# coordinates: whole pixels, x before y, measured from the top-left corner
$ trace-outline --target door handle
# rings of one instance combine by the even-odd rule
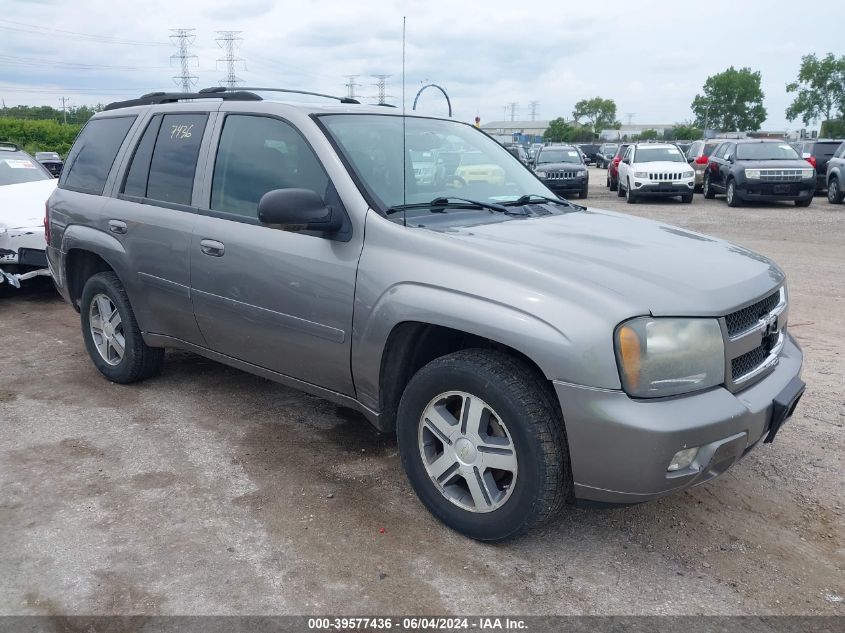
[[[223,257],[225,248],[224,244],[218,241],[209,239],[202,239],[200,242],[201,249],[203,253],[210,256],[219,257]]]
[[[127,230],[127,224],[119,220],[113,219],[108,221],[109,230],[113,233],[120,234],[126,234]]]

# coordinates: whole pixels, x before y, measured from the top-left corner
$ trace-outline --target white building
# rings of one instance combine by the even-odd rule
[[[626,138],[630,139],[646,130],[654,130],[662,137],[666,131],[674,129],[675,124],[624,124],[618,129],[604,129],[600,134],[600,139],[607,141],[619,141]]]

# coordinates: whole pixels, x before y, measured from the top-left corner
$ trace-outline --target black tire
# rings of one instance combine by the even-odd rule
[[[622,188],[621,184],[617,179],[616,183],[616,187],[612,190],[615,190],[617,193],[617,197],[621,198],[624,197],[625,193],[623,188]]]
[[[165,350],[161,348],[153,348],[146,345],[143,339],[124,287],[114,272],[101,272],[89,278],[83,289],[80,306],[82,333],[86,348],[96,368],[108,379],[113,382],[124,384],[140,381],[159,373],[163,361]],[[91,303],[98,294],[106,295],[120,315],[122,332],[125,343],[123,356],[117,364],[109,364],[98,351],[90,325]]]
[[[636,194],[632,191],[630,181],[628,181],[626,186],[625,193],[626,202],[629,204],[636,204],[637,200]]]
[[[838,177],[832,175],[828,184],[827,198],[829,203],[834,204],[841,204],[845,198],[845,191],[842,190]]]
[[[555,516],[572,493],[572,480],[564,427],[558,404],[542,377],[523,361],[496,350],[467,349],[431,361],[414,375],[402,395],[397,418],[397,438],[402,463],[411,484],[419,498],[433,515],[448,526],[471,538],[493,542],[515,537]],[[518,463],[518,471],[513,490],[500,507],[488,512],[475,512],[462,508],[446,498],[427,472],[421,453],[419,435],[422,416],[428,405],[441,394],[460,390],[483,400],[496,412],[507,427]]]
[[[706,173],[704,177],[702,188],[702,192],[705,199],[714,199],[716,194],[711,185],[710,180],[710,176]]]
[[[693,199],[693,195],[691,192],[690,194],[686,194],[681,196],[681,202],[685,204],[689,204],[692,203]]]
[[[695,185],[693,191],[695,193],[701,193],[703,188],[702,185]]]
[[[743,202],[742,198],[739,195],[736,190],[735,180],[731,179],[728,182],[726,190],[726,201],[729,207],[736,208],[742,206]]]
[[[578,195],[580,199],[584,199],[587,198],[588,194],[588,186],[586,186],[581,190],[580,190]]]
[[[611,191],[618,191],[618,180],[619,179],[615,180],[611,178],[609,181],[609,187]]]
[[[794,205],[797,207],[809,207],[814,199],[811,197],[804,200],[794,200]]]

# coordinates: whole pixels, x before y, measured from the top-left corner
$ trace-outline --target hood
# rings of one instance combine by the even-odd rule
[[[580,171],[585,170],[588,168],[581,163],[568,163],[563,162],[559,163],[541,163],[535,166],[535,170],[552,171]]]
[[[687,171],[693,168],[685,161],[683,162],[673,161],[659,161],[655,162],[635,163],[630,166],[635,171],[660,172],[678,172]]]
[[[0,186],[0,225],[9,228],[24,228],[42,226],[45,214],[45,203],[56,187],[57,179],[47,179],[38,181]]]
[[[581,212],[452,229],[447,234],[501,260],[503,275],[517,274],[525,284],[537,286],[544,293],[563,292],[574,283],[589,291],[613,293],[632,309],[631,316],[642,314],[685,316],[721,316],[781,285],[785,275],[771,260],[735,244],[669,225],[613,212],[589,209]],[[555,285],[555,277],[560,277],[561,283]]]

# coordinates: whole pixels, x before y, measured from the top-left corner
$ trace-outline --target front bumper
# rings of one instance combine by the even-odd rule
[[[555,192],[576,192],[581,191],[587,188],[589,183],[589,178],[574,178],[572,179],[548,180],[543,180],[544,184],[550,189]]]
[[[694,179],[680,183],[670,182],[646,182],[634,180],[633,191],[638,194],[642,194],[654,196],[666,196],[668,197],[686,195],[693,193],[694,189]]]
[[[784,183],[779,185],[771,183],[765,183],[748,181],[742,185],[737,187],[737,193],[742,200],[753,201],[776,201],[805,200],[813,197],[815,189],[815,180],[796,183]]]
[[[635,503],[655,499],[705,482],[723,473],[768,436],[773,417],[774,401],[790,388],[790,383],[800,375],[803,356],[797,342],[787,333],[784,348],[774,371],[751,387],[734,394],[721,387],[687,396],[654,400],[634,400],[621,391],[586,387],[555,381],[554,385],[561,405],[566,427],[576,498],[609,503]],[[675,452],[690,447],[701,447],[695,461],[686,469],[668,473],[667,467]]]

